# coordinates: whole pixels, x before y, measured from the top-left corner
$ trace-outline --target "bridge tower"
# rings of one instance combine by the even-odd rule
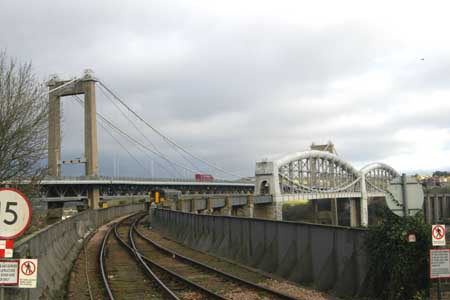
[[[98,176],[98,152],[97,139],[96,116],[96,101],[95,86],[96,80],[91,72],[87,70],[82,78],[73,82],[69,81],[63,81],[54,76],[47,84],[50,91],[49,96],[48,150],[48,176],[60,176],[61,164],[61,114],[60,105],[61,97],[75,95],[84,95],[85,100],[84,113],[84,134],[85,160],[79,162],[85,163],[85,175],[94,177]],[[93,186],[88,192],[88,204],[90,208],[99,209],[99,189]]]

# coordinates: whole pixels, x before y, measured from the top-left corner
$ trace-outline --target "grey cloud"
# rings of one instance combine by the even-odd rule
[[[144,4],[138,1],[108,1],[107,5],[99,1],[42,1],[36,2],[16,1],[0,4],[3,14],[0,20],[0,47],[5,47],[9,54],[23,60],[32,60],[38,75],[44,78],[53,73],[69,76],[79,75],[83,69],[90,68],[148,121],[193,152],[230,170],[242,170],[245,175],[252,175],[254,161],[272,153],[287,153],[305,149],[313,142],[335,141],[340,154],[349,160],[361,164],[374,160],[381,160],[395,153],[403,153],[407,146],[394,138],[393,134],[404,127],[448,128],[448,107],[423,111],[417,116],[408,109],[393,114],[392,107],[404,101],[408,92],[427,93],[445,88],[450,75],[449,61],[441,54],[437,57],[405,66],[400,62],[378,63],[380,59],[405,50],[401,43],[391,39],[371,24],[348,22],[317,28],[298,26],[263,18],[233,19],[208,15],[187,3],[176,1],[149,1]],[[359,95],[337,96],[333,82],[361,76],[374,70],[382,70],[394,78],[392,85],[386,89]],[[102,172],[111,174],[113,155],[121,157],[124,174],[147,174],[99,127]],[[73,157],[82,151],[82,116],[73,103],[67,105],[64,130],[64,154]],[[137,132],[105,98],[102,93],[97,91],[99,110],[137,138]],[[140,128],[169,156],[181,162],[182,158],[140,123]],[[376,115],[387,119],[376,125],[361,121]],[[125,143],[136,156],[147,165],[150,159]]]

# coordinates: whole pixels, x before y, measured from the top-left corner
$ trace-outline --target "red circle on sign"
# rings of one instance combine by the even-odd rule
[[[434,227],[433,228],[432,234],[435,239],[439,240],[444,238],[445,236],[445,231],[446,231],[444,227],[440,225],[438,225]]]
[[[25,275],[29,276],[35,273],[36,268],[35,264],[31,261],[26,261],[22,264],[21,268],[21,272]]]
[[[30,225],[32,212],[30,203],[26,196],[21,192],[18,190],[10,188],[0,188],[0,192],[5,191],[10,191],[15,193],[19,195],[25,202],[28,209],[29,215],[28,213],[28,218],[25,224],[18,233],[15,234],[10,236],[1,236],[0,234],[0,239],[4,240],[13,239],[14,239],[22,235]]]

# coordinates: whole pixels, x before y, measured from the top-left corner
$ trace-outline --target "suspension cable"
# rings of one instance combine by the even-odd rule
[[[96,114],[109,126],[115,130],[119,133],[148,151],[149,151],[163,159],[168,162],[176,165],[181,168],[194,174],[197,172],[180,164],[176,162],[172,162],[164,155],[162,155],[150,148],[143,144],[139,141],[122,130],[121,129],[98,112]]]
[[[138,160],[115,136],[112,133],[102,122],[102,120],[98,120],[100,121],[99,124],[107,133],[111,138],[113,138],[116,143],[119,144],[120,147],[127,152],[130,157],[140,166],[146,171],[150,173],[151,175],[151,172],[145,167],[143,163]],[[83,101],[79,98],[74,95],[74,99],[76,100],[78,104],[83,107]]]
[[[103,90],[102,86],[100,86],[100,90],[107,99],[118,109],[121,113],[133,126],[137,131],[150,145],[155,151],[159,153],[159,155],[163,155],[163,154],[156,146],[140,129],[125,113],[117,104],[117,103],[112,100],[108,94]],[[171,161],[170,163],[171,167],[177,172],[177,171],[174,164]]]
[[[118,101],[129,111],[134,115],[147,126],[150,128],[156,133],[164,140],[168,143],[179,149],[183,152],[192,157],[221,172],[225,174],[229,175],[233,177],[240,178],[241,176],[231,173],[197,156],[184,149],[184,148],[173,141],[155,128],[144,119],[132,109],[122,100],[109,88],[103,82],[99,80],[99,84],[104,87],[106,91],[107,91]]]

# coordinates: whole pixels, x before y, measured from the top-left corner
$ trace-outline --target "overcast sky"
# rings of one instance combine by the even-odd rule
[[[0,0],[0,47],[21,61],[33,61],[35,73],[43,80],[53,73],[65,78],[81,75],[84,69],[90,69],[151,124],[193,153],[230,171],[246,176],[253,175],[255,162],[265,157],[304,150],[312,143],[325,143],[330,140],[335,144],[339,155],[358,168],[373,161],[386,162],[401,172],[420,170],[450,169],[450,73],[449,4],[445,1],[211,1],[44,1]],[[153,164],[153,176],[170,176],[158,167],[158,163],[168,165],[159,159],[151,159],[126,142],[125,146],[148,170],[139,165],[99,126],[100,173],[108,175],[148,176]],[[82,110],[70,96],[63,100],[64,117],[63,130],[63,159],[78,157],[83,153]],[[99,111],[135,137],[148,144],[108,100],[97,90]],[[167,155],[188,167],[192,167],[142,124],[138,123],[142,131]],[[81,168],[64,168],[65,174],[76,174]],[[205,173],[214,171],[199,163],[195,163]]]

